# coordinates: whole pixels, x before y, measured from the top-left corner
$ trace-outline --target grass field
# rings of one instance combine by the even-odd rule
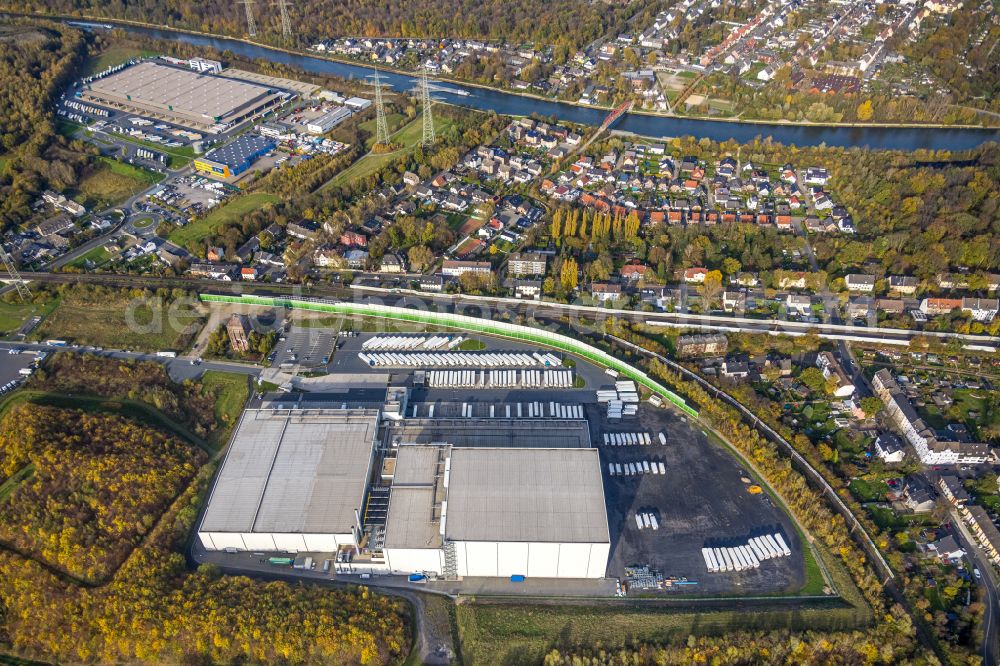
[[[92,262],[94,268],[99,267],[108,262],[111,256],[103,246],[99,246],[89,251],[69,264],[72,267],[83,269],[87,268],[87,263]]]
[[[62,300],[36,331],[36,336],[41,339],[53,338],[66,339],[75,343],[119,349],[154,351],[185,348],[192,336],[187,329],[193,326],[199,328],[204,319],[194,311],[182,310],[172,314],[166,305],[154,309],[147,303],[116,299],[103,304],[91,302],[79,302],[68,296]]]
[[[215,414],[216,420],[221,426],[216,432],[215,441],[211,443],[217,448],[221,448],[226,442],[232,428],[238,419],[249,396],[249,389],[247,377],[242,374],[217,371],[206,371],[201,379],[203,394],[210,393],[215,396]]]
[[[565,605],[494,604],[471,601],[456,605],[463,661],[467,665],[542,663],[546,652],[557,647],[596,646],[611,650],[638,642],[662,643],[683,640],[689,635],[718,635],[737,630],[761,630],[778,628],[805,629],[847,629],[865,621],[866,614],[839,602],[806,603],[786,610],[741,609],[694,612],[642,606],[602,606],[596,607]]]
[[[97,159],[96,167],[84,176],[77,188],[78,195],[84,199],[81,203],[90,209],[102,209],[120,202],[162,180],[162,175],[115,160],[101,157]]]
[[[279,201],[279,197],[263,192],[256,192],[237,196],[215,208],[202,218],[177,229],[169,235],[169,240],[177,244],[191,249],[199,245],[204,238],[219,231],[229,225],[238,222],[242,216],[267,204]]]
[[[15,331],[32,316],[39,315],[45,317],[56,307],[58,301],[52,300],[40,304],[30,303],[26,304],[18,302],[12,303],[0,302],[0,332],[10,333]]]
[[[400,128],[405,119],[404,115],[397,113],[391,113],[386,116],[386,125],[390,132]],[[376,132],[376,119],[373,118],[359,124],[358,128],[374,136]],[[368,140],[368,149],[374,143],[374,139]]]
[[[399,150],[385,154],[368,154],[360,158],[347,168],[335,176],[327,185],[334,186],[340,186],[371,175],[400,156],[409,153],[422,139],[422,120],[418,117],[390,136],[391,142],[403,146]],[[435,118],[435,133],[442,133],[453,124],[447,119]]]
[[[89,59],[85,65],[83,75],[86,76],[92,75],[103,71],[109,67],[116,66],[134,58],[154,56],[156,52],[136,48],[121,46],[111,46],[95,57]]]

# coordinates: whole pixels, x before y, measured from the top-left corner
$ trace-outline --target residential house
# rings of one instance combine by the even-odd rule
[[[904,483],[903,494],[903,504],[909,509],[915,513],[927,513],[934,509],[935,501],[937,496],[930,484],[923,480],[921,477],[911,476],[906,479]]]
[[[683,273],[683,280],[688,283],[693,284],[700,284],[704,282],[708,272],[707,268],[696,267],[686,269]]]
[[[1000,566],[1000,532],[986,511],[982,507],[974,505],[966,505],[961,511],[963,518],[976,538],[987,557],[996,566]]]
[[[724,291],[723,296],[723,309],[727,312],[741,312],[745,311],[747,303],[747,294],[743,291]]]
[[[445,260],[442,265],[441,274],[448,277],[458,277],[465,273],[474,273],[488,275],[492,273],[492,266],[490,262],[451,260]]]
[[[518,298],[525,298],[536,299],[540,298],[542,287],[542,281],[537,279],[527,279],[509,278],[503,282],[504,288],[510,291]]]
[[[442,276],[438,275],[422,275],[417,279],[417,283],[420,290],[434,292],[442,292],[444,281]]]
[[[946,535],[946,536],[927,545],[927,550],[943,562],[948,563],[956,563],[962,559],[966,553],[958,544],[953,535]]]
[[[512,276],[540,276],[545,274],[546,270],[547,260],[546,256],[540,253],[528,252],[521,252],[511,254],[508,260],[507,269],[508,274]]]
[[[783,289],[805,289],[807,284],[807,274],[804,272],[794,272],[781,275],[778,282],[778,288]]]
[[[928,316],[946,314],[950,313],[953,309],[961,309],[963,304],[963,299],[937,298],[926,298],[921,301],[919,308],[920,312]]]
[[[865,293],[873,291],[876,281],[875,275],[857,274],[849,274],[844,277],[846,287],[851,291],[863,292]]]
[[[312,257],[314,265],[323,268],[329,268],[333,267],[338,268],[344,264],[343,256],[330,244],[324,244],[314,250]]]
[[[725,354],[728,348],[728,338],[722,334],[704,334],[702,335],[683,335],[678,337],[676,344],[677,355],[681,357],[704,356],[720,356]]]
[[[874,446],[876,455],[886,463],[891,464],[901,463],[905,458],[906,455],[903,441],[900,437],[890,432],[882,431],[877,434]]]
[[[721,371],[723,376],[733,380],[739,380],[747,378],[750,373],[750,368],[748,363],[744,361],[735,361],[727,360],[722,364]]]
[[[787,294],[785,301],[785,307],[789,313],[796,313],[802,315],[807,315],[811,313],[811,309],[812,301],[810,296],[806,295],[792,294]]]
[[[955,506],[964,506],[970,498],[961,481],[957,476],[946,474],[940,477],[937,485],[942,495]]]
[[[300,240],[307,240],[315,237],[319,230],[319,227],[313,223],[306,220],[298,222],[291,222],[286,225],[286,230],[289,235]]]
[[[973,319],[982,322],[990,322],[997,314],[1000,307],[999,299],[963,297],[961,301],[961,308],[963,312],[971,313]]]
[[[890,276],[888,279],[888,287],[890,291],[898,294],[911,295],[915,294],[919,285],[919,279],[909,276]]]
[[[929,465],[971,464],[984,464],[993,458],[989,445],[978,443],[940,440],[937,436],[919,416],[906,395],[887,369],[878,370],[872,379],[872,386],[876,394],[886,406],[886,413],[905,438],[914,448],[922,464]]]
[[[199,262],[191,264],[189,272],[192,276],[199,277],[207,277],[213,279],[224,281],[231,281],[236,272],[236,266],[232,264],[212,263]]]
[[[591,288],[591,296],[597,301],[604,303],[614,300],[622,296],[621,285],[614,283],[592,283]]]
[[[392,253],[388,253],[383,256],[379,270],[380,273],[396,274],[405,272],[406,269],[404,261],[399,255]]]
[[[836,386],[833,396],[842,398],[849,397],[855,393],[855,386],[853,382],[846,373],[839,362],[831,352],[823,351],[818,354],[816,362],[817,366],[822,370],[825,378],[835,380]]]
[[[631,282],[635,282],[641,279],[648,274],[649,267],[641,264],[626,264],[620,271],[620,276],[625,280]]]
[[[366,268],[369,258],[369,253],[366,251],[358,249],[352,249],[345,252],[343,256],[344,261],[350,269],[361,270]]]

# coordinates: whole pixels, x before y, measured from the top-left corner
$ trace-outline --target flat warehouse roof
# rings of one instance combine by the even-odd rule
[[[444,498],[443,480],[444,464],[448,448],[439,446],[425,446],[401,445],[398,450],[386,526],[385,548],[436,548],[442,545],[440,534],[441,503]]]
[[[241,166],[250,156],[273,149],[275,145],[272,141],[256,135],[245,135],[239,137],[232,142],[210,152],[204,157],[208,160],[234,168]]]
[[[481,448],[453,448],[451,457],[445,526],[446,538],[458,541],[552,542],[557,543],[610,543],[599,457],[597,449]]]
[[[204,532],[265,533],[349,533],[355,522],[355,510],[361,508],[368,478],[378,414],[376,410],[296,410],[252,409],[245,412],[210,497],[201,528]]]
[[[168,66],[152,62],[142,62],[89,84],[87,93],[97,96],[107,96],[113,99],[126,100],[131,103],[202,117],[208,121],[226,116],[270,95],[273,91],[269,88],[252,83]]]

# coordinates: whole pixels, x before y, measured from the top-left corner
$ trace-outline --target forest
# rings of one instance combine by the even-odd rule
[[[26,388],[71,395],[91,395],[118,400],[126,399],[143,402],[163,413],[175,421],[189,427],[197,437],[208,438],[216,428],[226,425],[217,423],[214,410],[215,396],[202,391],[202,387],[196,382],[176,383],[171,380],[162,364],[149,361],[110,361],[99,356],[87,354],[58,353],[47,360],[46,364],[28,383]]]
[[[115,570],[148,531],[177,494],[188,484],[207,457],[200,449],[129,419],[107,414],[89,414],[79,410],[60,409],[27,403],[13,407],[0,423],[0,471],[6,479],[28,464],[34,472],[17,486],[5,502],[0,503],[0,539],[78,578],[99,582]]]
[[[405,603],[370,593],[367,588],[331,589],[259,582],[243,577],[222,576],[209,564],[189,573],[181,552],[211,478],[213,465],[207,465],[199,473],[108,583],[93,588],[67,583],[33,560],[0,550],[0,602],[5,610],[0,620],[0,640],[21,657],[79,663],[221,663],[378,664],[400,659],[409,649]]]
[[[46,186],[60,191],[75,184],[83,168],[96,151],[79,141],[71,141],[57,134],[52,112],[53,101],[81,61],[85,51],[85,40],[82,32],[59,24],[15,24],[0,25],[0,232],[25,220],[31,215],[30,203]]]
[[[900,644],[899,635],[906,632],[906,626],[887,624],[876,625],[874,631],[793,633],[777,631],[764,634],[740,632],[728,634],[724,637],[689,637],[685,644],[664,646],[640,645],[624,649],[601,649],[597,648],[569,650],[554,649],[544,657],[544,666],[650,666],[664,664],[711,664],[715,666],[731,666],[756,663],[783,664],[859,664],[901,666],[922,662],[922,657],[911,644]]]
[[[475,0],[448,0],[444,2],[417,0],[389,4],[372,0],[324,2],[311,1],[289,3],[289,14],[298,37],[304,41],[340,36],[433,37],[471,38],[566,45],[577,48],[623,24],[637,9],[637,3],[613,3],[600,0],[514,0],[507,2]],[[243,6],[234,3],[214,4],[187,2],[165,3],[154,0],[10,0],[4,5],[13,10],[115,18],[179,27],[215,33],[242,36],[247,32]],[[269,4],[257,3],[255,13],[261,37],[279,43],[281,28],[277,9]]]
[[[155,427],[174,420],[204,430],[228,431],[245,402],[248,389],[223,394],[232,381],[206,374],[201,381],[172,384],[161,364],[112,361],[89,355],[58,354],[49,358],[30,386],[10,398],[9,412],[0,424],[0,475],[18,482],[0,509],[0,539],[13,547],[0,550],[0,647],[22,658],[75,663],[231,663],[374,664],[398,661],[410,650],[407,604],[371,593],[365,588],[323,589],[223,575],[212,565],[189,570],[183,552],[215,470],[208,443],[182,440],[183,435],[165,433]],[[133,419],[129,402],[142,402],[161,418]]]

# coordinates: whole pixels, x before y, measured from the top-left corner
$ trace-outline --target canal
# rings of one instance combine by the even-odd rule
[[[1000,129],[800,126],[676,118],[631,113],[619,120],[614,129],[651,137],[665,138],[686,135],[718,141],[733,140],[743,143],[766,137],[787,145],[809,146],[824,145],[845,147],[852,146],[909,151],[920,149],[946,150],[966,150],[990,141],[1000,142]],[[530,115],[534,113],[580,124],[599,125],[607,114],[606,110],[590,108],[449,82],[435,84],[434,98],[449,103],[505,115]],[[338,62],[315,56],[295,54],[233,39],[194,34],[166,29],[154,29],[118,24],[120,29],[164,40],[173,40],[230,52],[245,58],[262,58],[296,67],[308,72],[354,79],[370,77],[373,69],[363,65]],[[405,92],[414,89],[417,83],[413,77],[390,71],[380,71],[381,79],[396,91]]]

